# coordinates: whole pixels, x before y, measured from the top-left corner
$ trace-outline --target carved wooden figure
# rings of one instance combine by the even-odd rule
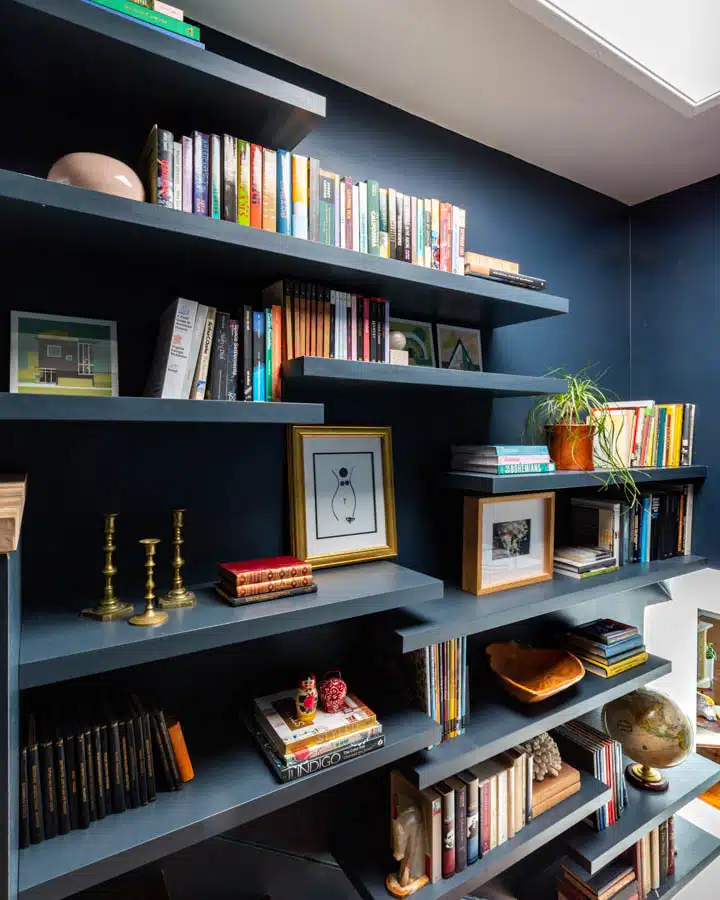
[[[429,883],[429,879],[425,873],[425,854],[426,838],[422,812],[415,806],[409,806],[392,821],[393,858],[401,862],[399,872],[388,875],[386,879],[386,887],[392,896],[403,898],[413,894]]]

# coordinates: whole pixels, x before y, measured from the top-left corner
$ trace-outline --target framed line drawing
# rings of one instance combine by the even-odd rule
[[[440,368],[456,369],[468,371],[482,371],[482,360],[481,335],[479,330],[452,325],[436,324],[439,364]]]
[[[289,463],[291,542],[293,555],[308,561],[316,568],[353,563],[397,556],[397,547],[391,429],[383,427],[292,426],[289,430]]]

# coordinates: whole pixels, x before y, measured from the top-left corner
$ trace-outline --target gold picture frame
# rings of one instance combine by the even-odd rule
[[[482,497],[465,495],[464,503],[462,589],[478,596],[553,579],[555,503],[555,492],[538,492],[526,494]]]
[[[397,543],[391,427],[291,426],[288,430],[288,458],[291,544],[292,554],[311,563],[314,569],[389,558],[398,555]],[[307,452],[313,440],[312,456]]]

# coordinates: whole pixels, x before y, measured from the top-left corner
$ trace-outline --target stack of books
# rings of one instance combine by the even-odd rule
[[[305,725],[296,718],[295,690],[289,690],[253,700],[252,716],[247,719],[248,728],[258,743],[272,771],[281,782],[288,782],[323,770],[381,748],[384,744],[383,729],[375,714],[355,696],[348,693],[341,709],[336,713],[325,713],[319,705],[312,725]]]
[[[168,208],[224,220],[358,252],[393,259],[461,275],[465,272],[466,209],[436,199],[415,197],[391,188],[382,188],[375,179],[360,181],[321,169],[319,159],[268,148],[228,135],[207,134],[196,131],[177,140],[171,131],[153,127],[140,162],[149,201]]]
[[[639,882],[633,865],[623,859],[614,861],[592,876],[572,860],[565,858],[561,864],[562,875],[556,881],[558,900],[621,900],[639,900],[643,896],[640,892]]]
[[[586,670],[602,677],[612,677],[646,662],[648,655],[642,637],[637,628],[611,619],[599,619],[574,628],[567,633],[566,639],[568,648],[581,659]]]
[[[616,571],[619,567],[617,560],[613,553],[598,547],[572,546],[562,546],[555,549],[554,554],[554,573],[577,579],[583,579]]]
[[[612,739],[599,730],[579,720],[560,726],[551,733],[557,744],[562,758],[576,768],[585,771],[612,789],[612,796],[608,803],[592,814],[587,821],[599,831],[604,830],[619,820],[623,810],[628,805],[628,798],[624,775],[623,755],[620,743]]]
[[[462,637],[436,644],[414,651],[408,655],[415,677],[415,693],[421,709],[432,719],[442,725],[441,743],[465,733],[465,722],[469,703],[468,690],[467,637]]]
[[[456,471],[464,471],[495,475],[529,474],[555,472],[555,464],[551,461],[547,445],[453,445],[452,450],[451,468]]]
[[[541,782],[535,781],[532,787],[532,814],[534,818],[581,790],[581,779],[579,771],[563,761],[559,773],[555,776],[546,776]]]
[[[534,290],[544,290],[547,286],[547,280],[520,273],[518,263],[473,252],[465,251],[465,274],[472,276],[484,278]]]
[[[670,817],[638,841],[629,854],[633,862],[639,888],[638,893],[639,900],[644,900],[663,888],[667,880],[675,874],[677,852],[675,838],[675,828],[674,817]]]
[[[692,464],[695,426],[695,404],[656,404],[653,400],[613,402],[606,412],[595,411],[591,418],[603,417],[608,433],[608,415],[612,431],[611,435],[617,456],[627,467],[663,467],[688,466]],[[609,467],[609,461],[605,458],[596,443],[595,468]]]
[[[184,21],[184,11],[160,0],[112,0],[82,0],[90,5],[98,6],[109,12],[166,35],[204,49],[205,45],[200,42],[200,28]]]
[[[218,564],[219,581],[215,590],[225,602],[234,607],[262,601],[316,592],[317,587],[312,578],[312,567],[309,563],[291,556],[282,556],[245,561]]]

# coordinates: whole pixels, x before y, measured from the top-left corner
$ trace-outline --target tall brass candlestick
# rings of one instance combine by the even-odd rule
[[[114,594],[113,578],[117,571],[114,565],[113,558],[115,547],[114,541],[116,512],[104,515],[105,525],[105,541],[104,545],[105,561],[103,572],[105,583],[103,600],[96,607],[83,610],[79,615],[99,621],[111,621],[126,617],[134,612],[134,606],[119,600]]]
[[[160,540],[153,538],[147,538],[139,541],[145,546],[146,554],[145,568],[146,572],[146,591],[145,596],[146,608],[143,613],[132,617],[128,620],[129,624],[140,626],[156,626],[165,623],[168,618],[167,613],[159,611],[154,607],[155,593],[155,585],[153,574],[155,564],[156,547]]]
[[[181,572],[184,561],[181,554],[181,547],[184,542],[182,535],[184,509],[174,509],[173,514],[173,527],[174,531],[173,544],[173,557],[172,564],[173,574],[172,587],[168,593],[158,601],[161,609],[171,609],[189,607],[194,607],[196,603],[195,595],[184,587]]]

